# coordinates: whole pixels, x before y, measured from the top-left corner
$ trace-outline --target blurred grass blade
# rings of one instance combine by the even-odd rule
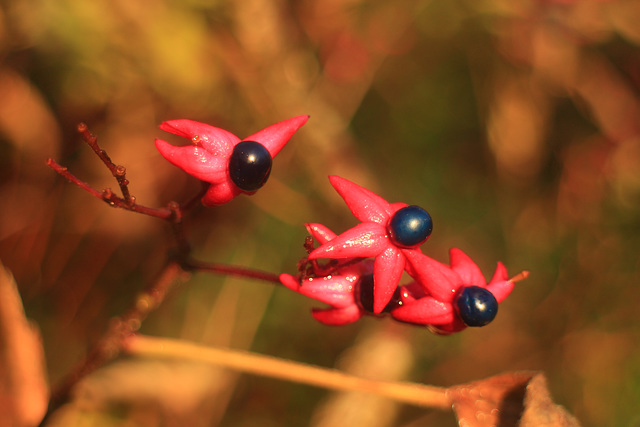
[[[444,388],[415,383],[391,381],[372,380],[348,374],[338,370],[325,368],[256,353],[228,349],[209,347],[178,340],[137,335],[129,336],[124,345],[124,352],[139,357],[172,358],[209,363],[246,373],[340,391],[354,391],[370,393],[408,404],[445,410],[450,408]]]
[[[0,425],[22,427],[37,425],[43,417],[47,407],[48,397],[49,392],[44,369],[44,353],[39,333],[36,329],[26,318],[16,284],[11,273],[0,263]]]

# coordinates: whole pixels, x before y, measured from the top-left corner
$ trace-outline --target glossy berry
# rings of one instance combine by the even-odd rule
[[[467,326],[476,327],[483,326],[491,322],[496,316],[498,309],[498,302],[492,293],[488,290],[484,288],[476,286],[468,286],[463,289],[456,302],[458,311],[460,317]]]
[[[407,248],[416,246],[424,242],[431,234],[433,227],[432,219],[428,212],[418,206],[412,205],[398,210],[390,219],[387,229],[393,242],[398,245]]]
[[[374,314],[374,296],[373,292],[374,282],[374,274],[368,274],[361,277],[356,288],[356,301],[359,307],[369,314]],[[381,312],[382,313],[388,313],[397,307],[401,300],[401,291],[400,287],[397,287],[391,299]]]
[[[270,174],[272,163],[272,158],[268,150],[260,143],[253,141],[240,141],[234,148],[229,161],[229,172],[231,179],[237,187],[242,190],[250,192],[255,191],[262,187],[266,182]]]

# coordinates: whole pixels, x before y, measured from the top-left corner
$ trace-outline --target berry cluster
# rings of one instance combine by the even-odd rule
[[[308,245],[308,256],[302,260],[299,275],[281,274],[279,280],[287,288],[329,305],[326,309],[314,309],[312,314],[320,322],[331,325],[342,325],[354,322],[363,316],[389,314],[398,321],[427,326],[434,332],[448,334],[459,331],[468,326],[483,326],[495,319],[499,303],[511,293],[515,281],[527,275],[509,279],[505,268],[500,262],[488,285],[477,265],[458,248],[450,250],[450,265],[444,265],[422,253],[420,247],[431,235],[433,224],[430,214],[419,206],[388,202],[376,194],[346,179],[330,175],[330,182],[360,223],[354,227],[338,235],[321,224],[310,223],[305,226],[319,246]],[[163,123],[161,129],[191,139],[192,145],[177,148],[161,140],[156,140],[157,149],[170,162],[210,185],[201,202],[208,207],[228,202],[240,193],[253,194],[265,184],[270,174],[273,158],[301,126],[308,120],[308,116],[298,116],[273,125],[242,140],[225,130],[189,120],[176,120]],[[405,286],[398,283],[405,271],[415,280]],[[330,259],[322,266],[318,259]]]
[[[280,275],[281,284],[295,291],[330,305],[328,309],[314,309],[312,314],[320,322],[331,325],[344,325],[355,321],[367,314],[376,315],[388,313],[398,321],[427,326],[434,332],[441,334],[457,332],[469,326],[483,326],[495,319],[499,303],[509,295],[514,286],[515,279],[508,279],[505,266],[499,262],[494,276],[488,284],[477,265],[458,248],[451,249],[449,267],[421,253],[419,247],[430,235],[433,227],[430,215],[422,208],[399,203],[390,203],[368,190],[343,178],[331,175],[330,182],[343,198],[349,208],[361,223],[339,235],[320,224],[307,224],[307,230],[321,246],[312,248],[297,277],[287,274]],[[415,280],[407,285],[399,285],[400,278],[405,271]],[[318,258],[329,258],[327,265],[319,265]]]

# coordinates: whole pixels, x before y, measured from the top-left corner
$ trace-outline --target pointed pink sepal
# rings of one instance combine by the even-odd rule
[[[512,291],[514,287],[514,283],[508,279],[507,270],[505,266],[499,261],[496,270],[491,280],[487,286],[487,289],[493,294],[496,299],[498,303],[502,302]]]
[[[378,224],[368,222],[366,223],[361,223],[342,233],[330,241],[320,246],[309,254],[309,259],[328,258],[332,258],[371,257],[376,256],[390,246],[383,227]]]
[[[318,321],[324,324],[332,326],[340,326],[352,323],[360,319],[364,315],[355,304],[344,308],[313,309],[312,312],[313,317]]]
[[[338,236],[324,225],[317,223],[306,223],[305,226],[309,233],[321,244],[326,243],[334,239]]]
[[[374,222],[386,226],[389,219],[394,212],[389,202],[369,190],[341,177],[333,175],[328,177],[332,185],[345,201],[348,207],[357,219],[363,222]]]
[[[286,287],[294,291],[311,298],[338,308],[342,308],[354,304],[353,291],[352,292],[353,284],[348,279],[348,277],[330,277],[332,276],[311,278],[303,280],[301,284],[296,277],[286,274],[281,274],[279,277],[281,283]]]
[[[467,328],[467,327],[461,319],[455,317],[453,321],[445,324],[439,324],[427,325],[428,329],[433,333],[439,335],[450,335],[454,333],[459,332]]]
[[[479,286],[484,287],[486,283],[486,280],[480,269],[471,258],[458,248],[451,248],[449,252],[451,269],[460,277],[462,286]]]
[[[428,294],[430,294],[438,300],[445,302],[450,302],[455,298],[455,293],[459,287],[459,283],[460,279],[456,273],[447,266],[417,251],[404,251],[407,261],[409,274],[419,283]]]
[[[453,307],[450,303],[446,303],[439,301],[432,297],[424,297],[392,310],[391,315],[396,319],[405,322],[423,325],[433,325],[450,323],[454,320],[455,314]]]
[[[227,176],[227,161],[221,157],[212,155],[206,150],[201,147],[191,145],[178,147],[172,145],[160,139],[156,139],[155,144],[156,148],[164,158],[174,165],[200,180],[212,183],[216,183],[225,181]]]
[[[227,158],[229,157],[233,148],[241,139],[237,136],[223,129],[212,126],[208,124],[186,119],[180,119],[163,122],[159,127],[163,130],[170,133],[190,139],[193,144],[200,145],[207,150],[210,154]]]
[[[373,307],[375,315],[382,312],[391,299],[399,283],[405,267],[405,259],[401,251],[394,246],[390,246],[376,257],[374,263],[374,303]]]
[[[201,201],[204,206],[209,207],[215,206],[227,203],[235,197],[243,192],[231,182],[227,180],[219,184],[212,184],[202,198]]]
[[[275,157],[286,144],[297,130],[307,122],[310,116],[306,115],[300,115],[272,125],[245,138],[242,140],[247,140],[259,142],[268,150],[272,157]]]

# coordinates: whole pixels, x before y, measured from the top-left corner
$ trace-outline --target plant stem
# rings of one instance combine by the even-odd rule
[[[60,165],[52,159],[50,157],[47,161],[47,165],[60,175],[69,181],[95,197],[105,202],[111,206],[143,214],[161,219],[171,221],[174,215],[174,211],[169,208],[152,208],[135,204],[135,198],[129,195],[129,201],[115,195],[111,189],[107,188],[101,192],[82,181],[69,172],[67,168]]]
[[[82,379],[118,356],[122,348],[123,341],[139,329],[143,320],[160,305],[182,271],[178,263],[170,263],[165,268],[156,282],[146,290],[138,295],[131,307],[121,316],[112,319],[107,329],[100,339],[92,348],[87,355],[63,380],[52,392],[49,401],[47,412],[40,425],[44,426],[49,416],[69,400],[73,387]]]
[[[198,271],[242,277],[259,280],[280,284],[279,275],[263,271],[232,265],[213,263],[208,263],[192,259],[187,259],[182,264],[183,269],[187,271]]]
[[[407,404],[443,410],[451,410],[451,405],[445,388],[414,383],[371,380],[350,375],[340,371],[243,351],[214,348],[177,340],[131,335],[125,339],[123,351],[136,356],[175,358],[210,363],[243,372],[341,391],[355,391],[371,393]]]
[[[97,142],[97,137],[89,132],[87,125],[84,123],[80,123],[77,127],[78,132],[82,135],[83,140],[88,144],[103,162],[116,179],[123,195],[124,202],[128,205],[133,205],[135,202],[135,198],[130,193],[128,188],[129,182],[126,178],[126,168],[123,166],[114,164],[106,152],[106,151],[100,148]]]

